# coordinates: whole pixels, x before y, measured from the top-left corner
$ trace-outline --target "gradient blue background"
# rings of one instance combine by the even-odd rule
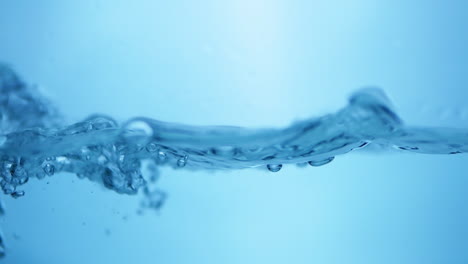
[[[468,2],[463,0],[431,1],[337,1],[278,1],[256,0],[193,1],[107,0],[54,1],[0,0],[0,60],[12,64],[28,82],[38,84],[72,122],[96,112],[106,113],[122,120],[134,116],[143,115],[162,120],[199,125],[223,124],[256,127],[275,127],[288,125],[293,121],[334,111],[345,105],[348,95],[362,86],[377,85],[385,89],[406,123],[468,128]],[[159,213],[147,212],[141,216],[136,214],[140,197],[119,195],[93,183],[67,174],[60,174],[42,181],[32,180],[25,186],[26,196],[16,200],[1,195],[8,209],[1,221],[9,255],[1,262],[18,264],[41,263],[410,263],[468,263],[468,160],[466,155],[436,156],[399,153],[355,153],[338,157],[332,164],[319,168],[298,168],[286,165],[279,173],[251,170],[208,173],[163,169],[159,186],[169,192],[169,200]]]

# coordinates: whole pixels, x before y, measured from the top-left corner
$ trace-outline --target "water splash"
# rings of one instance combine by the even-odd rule
[[[384,146],[404,151],[432,154],[455,154],[468,152],[468,130],[443,128],[420,128],[406,126],[395,113],[390,103],[382,91],[378,89],[366,89],[356,92],[350,99],[348,105],[336,113],[295,123],[283,129],[252,129],[224,126],[198,127],[163,122],[144,117],[137,117],[120,124],[111,117],[103,115],[93,115],[78,123],[66,125],[61,116],[51,103],[39,93],[35,87],[25,84],[10,67],[0,64],[0,186],[4,194],[17,198],[26,195],[20,186],[27,183],[30,178],[42,179],[63,172],[68,172],[101,184],[118,193],[135,194],[141,189],[144,196],[141,207],[159,210],[167,197],[166,193],[149,185],[159,177],[158,166],[170,166],[177,169],[203,170],[263,167],[272,172],[278,172],[286,164],[321,166],[332,162],[336,156],[372,145]],[[6,250],[0,234],[0,257],[4,256]],[[1,206],[0,214],[5,213]]]
[[[336,113],[295,123],[285,129],[252,129],[225,126],[197,127],[163,122],[144,117],[134,118],[120,125],[111,117],[95,114],[80,122],[66,126],[55,108],[32,87],[25,84],[10,67],[0,65],[0,185],[4,193],[16,198],[25,194],[17,188],[33,177],[40,179],[62,172],[69,172],[102,184],[106,187],[119,193],[134,194],[147,185],[148,178],[142,174],[142,160],[151,165],[190,169],[234,169],[264,167],[273,172],[279,171],[284,165],[294,163],[321,166],[333,161],[335,156],[376,144],[394,147],[403,151],[433,154],[454,154],[468,152],[468,130],[433,128],[413,128],[404,125],[381,90],[377,89],[365,89],[357,92],[350,99],[348,105]]]

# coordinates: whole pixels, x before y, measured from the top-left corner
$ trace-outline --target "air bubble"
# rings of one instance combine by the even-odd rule
[[[157,144],[153,143],[149,143],[146,147],[146,150],[151,153],[155,152],[159,149],[158,148]]]
[[[116,121],[110,117],[103,115],[93,115],[84,120],[90,122],[92,129],[96,130],[100,130],[105,129],[117,127],[117,125],[118,125]]]
[[[334,157],[329,157],[329,158],[322,160],[312,160],[308,162],[309,165],[315,167],[317,167],[325,165],[329,163],[334,160]]]
[[[16,191],[12,193],[11,196],[16,199],[17,198],[21,197],[25,195],[25,192],[23,191]]]
[[[268,170],[272,172],[276,172],[280,171],[283,165],[281,164],[268,164],[267,167]]]
[[[15,191],[16,187],[9,183],[2,180],[1,183],[1,187],[4,193],[4,194],[9,195],[13,193]]]
[[[48,163],[44,165],[43,170],[44,171],[46,175],[50,176],[54,175],[55,171],[55,169],[54,165],[53,165],[49,163]]]
[[[187,161],[188,157],[187,156],[183,156],[185,157],[181,157],[179,160],[178,158],[177,165],[180,169],[181,168],[186,166]]]
[[[47,157],[46,160],[47,161],[52,161],[56,160],[56,157],[54,156],[49,156],[51,157]]]
[[[45,178],[46,174],[44,173],[36,173],[36,178],[39,180],[41,180]]]
[[[146,122],[141,120],[135,119],[133,119],[126,123],[123,128],[125,130],[132,133],[140,133],[145,136],[147,137],[151,137],[153,134],[153,130],[151,126]]]
[[[165,152],[161,151],[159,151],[157,155],[157,157],[156,157],[158,162],[161,163],[165,162],[167,160],[167,156]]]
[[[149,174],[149,178],[148,176],[150,182],[153,183],[157,181],[159,177],[159,171],[156,165],[152,163],[151,163],[146,167],[147,169],[147,173]]]

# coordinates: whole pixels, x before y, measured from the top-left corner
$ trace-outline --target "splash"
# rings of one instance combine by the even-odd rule
[[[80,122],[66,126],[58,111],[35,88],[24,83],[10,67],[1,64],[0,69],[0,184],[4,194],[17,198],[25,194],[19,187],[33,177],[40,179],[62,172],[68,172],[89,180],[102,183],[106,187],[119,193],[136,194],[141,188],[147,197],[158,197],[157,201],[166,195],[159,191],[149,191],[147,182],[157,178],[157,167],[164,165],[182,169],[236,169],[262,167],[276,173],[286,164],[309,164],[313,166],[321,166],[333,161],[334,157],[370,145],[389,146],[404,151],[432,154],[454,154],[468,152],[468,130],[433,128],[417,128],[405,126],[395,113],[390,103],[382,91],[376,88],[357,91],[350,99],[348,105],[336,113],[295,123],[283,129],[253,129],[225,126],[197,127],[163,122],[144,117],[133,118],[121,124],[106,115],[93,115]],[[149,198],[146,204],[150,207],[159,207],[161,203]],[[146,164],[146,175],[142,174],[142,164]]]
[[[411,152],[431,154],[455,154],[468,152],[468,130],[444,128],[422,128],[406,126],[396,114],[384,93],[377,88],[361,90],[352,95],[347,106],[333,114],[297,122],[283,129],[253,129],[225,126],[197,127],[163,122],[145,117],[137,117],[120,124],[111,117],[103,115],[93,115],[80,122],[67,125],[52,103],[42,96],[36,88],[23,82],[9,66],[0,64],[0,186],[4,194],[16,198],[26,195],[21,188],[31,178],[41,179],[63,172],[68,172],[101,184],[116,193],[135,194],[141,189],[144,197],[142,208],[160,209],[167,196],[165,192],[151,187],[149,183],[155,182],[159,176],[158,167],[163,166],[191,170],[217,170],[262,167],[272,172],[279,172],[285,164],[309,165],[313,167],[325,165],[333,161],[336,156],[369,146],[377,146]],[[4,256],[6,250],[0,235],[0,257]],[[1,206],[0,215],[5,212]]]

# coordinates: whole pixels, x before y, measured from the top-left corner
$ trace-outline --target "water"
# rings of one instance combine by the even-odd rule
[[[375,88],[367,88],[354,93],[345,107],[335,113],[294,123],[284,129],[254,129],[225,126],[198,127],[164,122],[145,117],[137,117],[120,123],[107,115],[95,114],[78,123],[67,124],[62,114],[32,86],[26,83],[9,66],[0,65],[0,107],[1,119],[0,126],[1,186],[3,193],[17,199],[27,195],[22,188],[32,178],[42,179],[55,176],[62,172],[68,172],[97,183],[120,194],[143,194],[141,208],[159,210],[167,198],[167,192],[150,185],[159,178],[159,166],[168,166],[175,169],[194,170],[228,170],[250,168],[261,168],[276,173],[289,164],[308,164],[313,167],[326,165],[341,155],[354,151],[369,151],[380,150],[435,154],[458,154],[468,152],[468,130],[449,128],[426,128],[409,126],[403,123],[382,90]],[[0,236],[0,257],[5,255],[5,247]]]
[[[324,263],[328,264],[355,263],[468,263],[467,154],[461,154],[468,122],[468,58],[468,1],[381,1],[267,1],[263,0],[193,1],[121,1],[99,0],[65,1],[54,0],[26,1],[0,1],[0,62],[8,62],[15,71],[25,88],[12,93],[1,93],[0,144],[8,159],[0,158],[0,181],[6,171],[6,194],[0,189],[2,205],[0,255],[6,254],[0,263],[70,263],[236,263]],[[143,117],[187,125],[232,125],[245,127],[243,137],[233,128],[223,128],[218,140],[226,136],[234,141],[218,143],[210,134],[200,141],[202,131],[220,131],[215,127],[196,128],[169,124],[136,117]],[[387,106],[398,117],[399,122],[380,109],[370,110],[365,101]],[[168,129],[163,142],[155,138],[160,126]],[[272,135],[266,140],[248,140],[255,134]],[[301,127],[317,122],[316,128],[302,134]],[[393,132],[378,121],[378,115],[395,128]],[[8,120],[3,115],[5,103],[10,112]],[[347,100],[355,93],[360,101]],[[349,142],[353,145],[330,151]],[[297,142],[288,142],[288,138],[297,136]],[[128,149],[138,145],[136,154]],[[317,152],[305,154],[308,148]],[[13,105],[23,106],[15,111]]]
[[[0,82],[2,123],[0,132],[3,139],[0,148],[2,175],[1,186],[4,193],[16,198],[23,196],[24,192],[18,189],[32,177],[41,178],[63,172],[69,172],[99,183],[119,193],[133,194],[146,185],[141,170],[142,161],[146,160],[159,166],[189,169],[235,169],[264,167],[273,172],[279,171],[283,165],[307,163],[313,166],[321,166],[333,161],[334,157],[375,145],[413,152],[431,154],[460,154],[468,151],[468,130],[412,127],[403,124],[383,92],[376,88],[364,89],[355,93],[350,99],[348,105],[336,113],[295,123],[283,129],[253,129],[224,126],[197,127],[164,122],[145,117],[133,118],[120,125],[113,118],[103,115],[93,115],[78,123],[67,125],[50,103],[29,86],[8,66],[2,65],[0,69]]]

